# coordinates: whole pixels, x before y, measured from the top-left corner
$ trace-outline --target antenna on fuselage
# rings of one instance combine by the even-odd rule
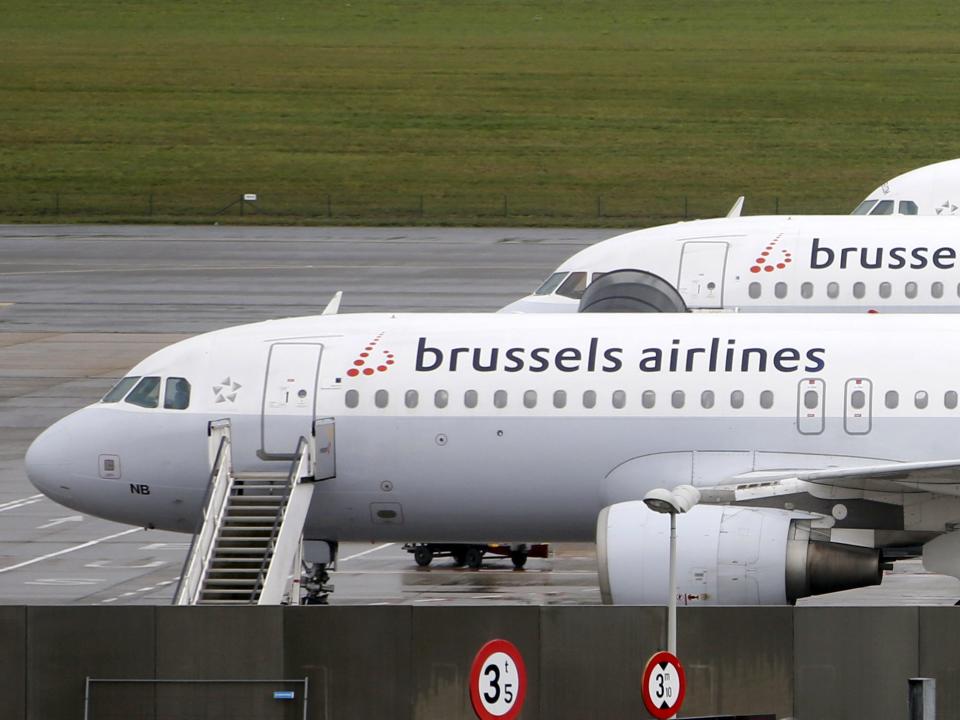
[[[735,217],[740,217],[741,215],[745,199],[745,196],[739,196],[738,198],[731,208],[726,217],[730,218]]]
[[[337,291],[321,313],[323,315],[329,315],[338,314],[339,309],[343,293],[343,291]]]

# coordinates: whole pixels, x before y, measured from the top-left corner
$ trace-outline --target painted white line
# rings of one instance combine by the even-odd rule
[[[396,543],[390,542],[381,545],[343,558],[338,558],[338,564],[344,562],[370,554],[393,546]]]
[[[44,497],[43,494],[36,494],[28,497],[10,501],[8,501],[5,503],[0,503],[0,512],[4,508],[8,506],[18,504],[27,501],[41,499]]]
[[[41,494],[39,497],[27,498],[0,505],[0,512],[16,509],[30,505],[39,502],[44,498]]]
[[[85,518],[80,515],[74,515],[72,516],[68,516],[55,519],[45,524],[36,527],[36,529],[45,529],[69,522],[82,522]]]
[[[134,528],[93,540],[26,561],[11,566],[0,568],[0,574],[8,572],[41,562],[45,560],[71,553],[100,543],[137,532],[141,532],[142,528]]]

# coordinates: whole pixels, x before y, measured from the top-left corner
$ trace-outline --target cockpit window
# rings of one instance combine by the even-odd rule
[[[867,199],[860,203],[854,211],[853,211],[852,215],[867,215],[876,203],[877,201],[874,199]]]
[[[544,283],[535,291],[534,295],[549,295],[555,290],[566,276],[567,272],[557,272],[548,277]]]
[[[186,379],[177,377],[171,377],[166,380],[164,399],[164,408],[180,410],[185,409],[189,406],[191,385]]]
[[[158,407],[160,383],[160,378],[155,376],[143,377],[126,398],[125,402],[146,408],[154,408]]]
[[[587,285],[587,273],[583,272],[572,272],[564,281],[555,294],[574,299],[580,299]]]
[[[894,214],[894,201],[890,200],[882,200],[876,205],[870,213],[870,215],[890,215]]]
[[[130,376],[122,379],[103,397],[101,402],[106,403],[115,403],[121,400],[140,378],[139,376]]]
[[[899,201],[899,214],[904,215],[918,215],[918,208],[917,204],[913,201]]]

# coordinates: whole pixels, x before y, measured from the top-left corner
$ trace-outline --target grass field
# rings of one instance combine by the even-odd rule
[[[706,215],[724,211],[740,193],[748,196],[747,212],[794,211],[845,212],[884,179],[916,166],[960,155],[960,16],[950,4],[929,2],[670,1],[292,1],[203,0],[54,2],[42,0],[6,0],[0,30],[0,218],[60,215],[64,218],[208,217],[244,192],[259,192],[260,221],[373,222],[567,222],[575,224],[646,224],[677,215]]]

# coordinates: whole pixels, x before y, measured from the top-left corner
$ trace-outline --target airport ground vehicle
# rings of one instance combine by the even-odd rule
[[[415,562],[422,567],[428,567],[435,558],[452,557],[456,566],[466,566],[472,569],[479,569],[486,554],[510,558],[516,569],[522,569],[525,565],[528,557],[546,558],[548,554],[548,546],[544,544],[523,545],[487,544],[423,543],[408,543],[403,546],[405,550],[413,554]]]

